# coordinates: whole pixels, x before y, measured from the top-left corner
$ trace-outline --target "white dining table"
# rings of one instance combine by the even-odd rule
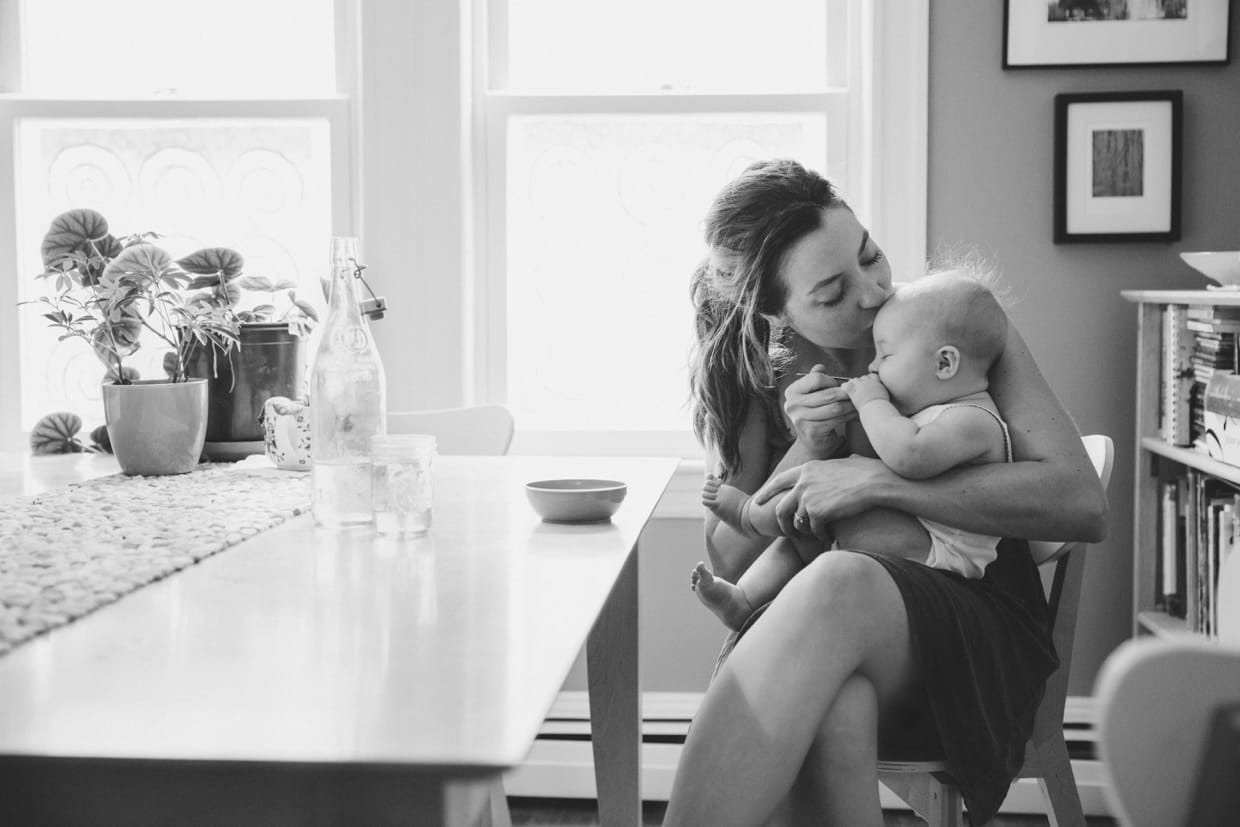
[[[674,458],[441,456],[435,459],[433,528],[427,537],[397,541],[361,528],[337,532],[316,527],[308,513],[296,517],[0,654],[0,824],[486,824],[506,817],[493,799],[501,774],[522,762],[578,653],[586,645],[591,723],[602,825],[640,825],[637,540],[678,464]],[[607,478],[627,482],[627,497],[611,521],[581,524],[544,523],[530,508],[522,486],[529,480],[567,477]],[[116,471],[112,458],[86,455],[48,457],[0,456],[0,496],[26,495]]]

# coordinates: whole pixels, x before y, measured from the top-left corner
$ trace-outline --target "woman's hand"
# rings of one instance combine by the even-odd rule
[[[785,411],[792,422],[798,440],[811,455],[825,459],[834,455],[845,440],[845,425],[857,417],[857,412],[848,396],[827,373],[824,365],[815,365],[809,373],[790,384],[785,392]]]
[[[879,504],[876,495],[880,488],[898,477],[879,460],[856,455],[839,459],[810,461],[772,476],[754,495],[754,503],[759,505],[782,494],[775,514],[784,533],[809,534],[827,541],[833,534],[827,529],[831,522],[856,515]]]

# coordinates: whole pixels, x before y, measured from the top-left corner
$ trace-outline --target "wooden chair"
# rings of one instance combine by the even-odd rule
[[[433,434],[437,440],[437,451],[441,454],[485,455],[507,455],[514,432],[514,422],[511,412],[503,405],[487,404],[478,406],[405,412],[388,412],[387,429],[390,434]]]
[[[1033,732],[1027,744],[1024,764],[1017,777],[1037,779],[1048,808],[1050,827],[1085,827],[1085,820],[1063,733],[1063,717],[1084,566],[1085,543],[1056,543],[1039,541],[1030,543],[1031,553],[1039,566],[1055,566],[1048,601],[1052,614],[1054,643],[1061,665],[1048,679],[1044,696],[1036,712]],[[887,787],[933,827],[958,827],[963,824],[962,799],[945,761],[896,762],[879,760],[879,778]],[[1109,483],[1114,453],[1112,440],[1104,435],[1090,435],[1081,438],[1104,487]]]

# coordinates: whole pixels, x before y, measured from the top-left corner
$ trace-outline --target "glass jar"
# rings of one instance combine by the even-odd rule
[[[433,460],[436,453],[436,440],[434,436],[418,434],[377,436],[372,442],[371,455],[372,483],[372,506],[376,531],[381,534],[398,537],[415,537],[427,534],[431,526],[433,498]]]
[[[312,368],[310,398],[313,515],[320,526],[338,528],[372,523],[370,451],[373,439],[386,433],[386,396],[384,368],[373,336],[359,308],[357,238],[333,237],[330,249],[331,286],[329,306]]]

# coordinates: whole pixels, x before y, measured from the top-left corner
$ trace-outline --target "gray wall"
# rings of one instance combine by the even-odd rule
[[[1136,307],[1119,297],[1123,289],[1201,289],[1207,282],[1178,259],[1179,251],[1240,249],[1240,54],[1240,11],[1231,20],[1234,63],[1219,67],[1108,68],[1002,70],[1003,2],[932,0],[930,21],[928,242],[932,252],[941,245],[973,247],[999,267],[1016,303],[1010,310],[1046,376],[1082,432],[1111,434],[1118,450],[1110,491],[1111,515],[1108,539],[1090,550],[1069,692],[1087,696],[1104,657],[1131,633],[1131,608]],[[1053,244],[1052,239],[1053,159],[1053,98],[1059,92],[1177,89],[1184,91],[1182,241],[1175,243]],[[689,569],[705,555],[699,520],[658,520],[647,530],[640,547],[643,685],[647,691],[701,691],[724,632],[687,589]],[[580,662],[565,688],[585,688]]]
[[[1122,289],[1202,289],[1207,281],[1180,261],[1179,251],[1240,249],[1240,25],[1234,3],[1231,24],[1232,63],[1224,66],[1002,70],[1003,2],[934,2],[930,14],[928,241],[932,252],[938,244],[973,244],[999,267],[1018,302],[1011,312],[1047,378],[1083,432],[1106,432],[1116,441],[1117,455],[1110,491],[1111,515],[1108,539],[1094,548],[1088,560],[1070,693],[1089,694],[1098,669],[1108,653],[1130,634],[1131,608],[1136,310],[1118,294]],[[1180,89],[1184,94],[1182,241],[1174,243],[1053,244],[1052,239],[1053,159],[1053,98],[1059,92]]]

